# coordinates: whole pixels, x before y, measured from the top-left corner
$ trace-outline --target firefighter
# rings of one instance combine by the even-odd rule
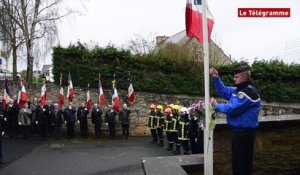
[[[173,151],[173,146],[176,139],[178,139],[177,136],[177,132],[178,124],[177,119],[173,117],[172,110],[171,108],[166,108],[165,111],[166,118],[165,122],[165,126],[166,134],[168,142],[168,148],[167,146],[166,150],[171,151]],[[180,144],[179,147],[176,144],[176,149],[178,153],[178,149],[180,149]],[[174,153],[176,152],[175,150]]]
[[[177,131],[179,122],[179,119],[178,112],[181,107],[182,106],[176,105],[171,104],[170,106],[172,110],[173,118],[174,126],[172,127],[174,127],[172,131],[173,133],[172,132],[172,137],[174,137],[174,142],[176,145],[176,150],[174,151],[172,152],[177,155],[178,154],[180,154],[180,143],[178,139],[178,135]]]
[[[165,119],[164,115],[162,111],[163,111],[163,106],[161,105],[157,105],[156,109],[157,109],[156,115],[157,121],[157,125],[156,125],[159,142],[158,145],[159,146],[163,147],[164,143],[163,128]]]
[[[148,123],[148,127],[150,128],[151,136],[152,134],[152,139],[151,143],[156,144],[158,139],[157,138],[157,131],[154,124],[154,119],[156,116],[156,106],[155,104],[151,104],[150,107],[150,111]]]
[[[190,128],[189,126],[188,111],[186,107],[182,107],[179,111],[179,120],[178,135],[178,139],[180,142],[182,146],[184,151],[184,155],[190,154],[189,136],[189,132]],[[178,152],[177,154],[179,154]]]

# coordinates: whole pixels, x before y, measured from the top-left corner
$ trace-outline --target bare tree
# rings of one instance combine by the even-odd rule
[[[6,60],[7,64],[11,53],[12,51],[13,65],[13,80],[16,81],[17,79],[17,57],[18,59],[17,52],[18,48],[24,43],[24,38],[19,26],[15,23],[14,19],[9,17],[10,16],[6,15],[7,12],[16,17],[16,10],[14,7],[19,2],[17,1],[9,1],[1,0],[0,9],[1,9],[0,16],[0,26],[1,30],[0,34],[0,38],[3,44],[2,53],[3,55]]]
[[[152,36],[146,37],[140,36],[142,35],[135,34],[135,35],[134,39],[129,40],[126,45],[125,48],[129,49],[133,54],[139,55],[148,54],[154,51],[156,45],[155,42],[155,37],[150,37]]]
[[[25,45],[26,49],[27,65],[27,75],[26,80],[28,84],[28,88],[32,88],[34,59],[42,59],[34,56],[34,50],[40,50],[34,47],[38,47],[42,44],[39,42],[44,42],[46,46],[51,47],[51,44],[54,42],[57,35],[57,27],[56,22],[60,19],[67,15],[73,12],[69,10],[63,14],[59,14],[59,5],[64,0],[20,0],[15,3],[11,3],[17,1],[9,0],[0,0],[4,3],[7,3],[13,6],[11,7],[14,11],[8,11],[7,9],[3,9],[3,13],[11,18],[14,22],[20,29],[24,38]]]

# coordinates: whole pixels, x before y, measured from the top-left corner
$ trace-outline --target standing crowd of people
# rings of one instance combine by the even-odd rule
[[[181,153],[180,149],[182,145],[185,154],[196,154],[203,153],[203,122],[197,116],[195,112],[190,113],[190,109],[189,111],[188,108],[178,105],[170,104],[164,111],[162,105],[150,104],[150,110],[148,124],[152,137],[151,143],[156,144],[161,147],[165,146],[164,145],[164,135],[166,136],[167,144],[166,150],[171,151],[177,155]]]
[[[75,126],[79,124],[80,132],[80,136],[83,138],[88,138],[89,133],[88,120],[88,115],[90,112],[87,107],[85,102],[82,102],[78,108],[74,106],[73,102],[69,102],[69,105],[62,109],[59,109],[59,104],[55,103],[52,105],[41,105],[36,97],[34,97],[32,102],[27,102],[21,109],[17,102],[17,98],[15,95],[7,104],[3,102],[3,96],[0,96],[0,125],[2,134],[12,138],[19,137],[28,138],[30,134],[39,134],[43,140],[47,138],[47,137],[52,136],[57,139],[61,139],[63,136],[63,126],[67,127],[65,136],[68,138],[75,138]],[[126,104],[124,104],[122,109],[118,112],[110,105],[108,110],[104,113],[96,102],[91,110],[91,122],[94,126],[94,131],[96,138],[100,138],[102,121],[108,126],[108,129],[110,138],[115,138],[116,117],[119,116],[119,122],[122,127],[123,133],[123,137],[127,139],[129,135],[130,111]]]

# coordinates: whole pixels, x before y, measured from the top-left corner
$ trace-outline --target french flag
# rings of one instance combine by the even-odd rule
[[[46,85],[45,82],[41,88],[41,93],[40,102],[41,106],[44,106],[46,103],[47,97],[46,86]]]
[[[187,0],[186,7],[186,32],[187,36],[191,38],[195,38],[201,43],[205,42],[204,41],[203,32],[203,22],[202,17],[203,11],[202,4],[202,0]],[[214,19],[208,8],[207,9],[207,17],[208,37],[208,41],[210,41],[210,38],[214,23]]]
[[[73,85],[71,78],[71,76],[69,72],[68,81],[68,86],[67,97],[71,103],[72,101],[73,103],[75,91]]]
[[[99,86],[98,84],[99,88],[99,102],[101,106],[105,106],[105,97],[103,92],[103,88],[102,87],[100,77],[99,79]]]
[[[64,92],[63,87],[60,88],[59,101],[59,108],[62,109],[64,105]]]
[[[120,111],[119,97],[118,96],[117,90],[115,86],[115,79],[113,82],[112,98],[112,104],[113,108],[117,111]]]
[[[131,79],[129,79],[128,95],[128,102],[131,104],[133,104],[135,100],[136,96],[136,93],[134,91]]]
[[[62,84],[62,75],[61,73],[60,82],[60,86],[61,86],[59,94],[59,109],[62,109],[64,105],[64,92]]]
[[[26,103],[27,103],[28,94],[27,93],[25,87],[24,81],[23,79],[21,80],[20,89],[18,95],[18,99],[17,101],[20,108],[24,108]]]
[[[87,103],[87,109],[90,110],[92,106],[92,102],[90,96],[89,88],[89,84],[88,83],[87,92],[87,101],[86,99]]]
[[[9,95],[9,90],[8,79],[5,79],[5,83],[4,94],[3,104],[3,108],[6,109],[7,105],[7,104],[11,99]]]

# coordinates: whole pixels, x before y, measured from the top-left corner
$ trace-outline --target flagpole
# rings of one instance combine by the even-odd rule
[[[202,4],[203,12],[202,18],[203,22],[203,39],[204,63],[204,74],[205,94],[205,120],[204,141],[204,174],[207,175],[213,175],[213,130],[209,127],[210,117],[210,101],[209,80],[209,51],[208,38],[207,17],[207,1],[203,0],[203,6]]]

